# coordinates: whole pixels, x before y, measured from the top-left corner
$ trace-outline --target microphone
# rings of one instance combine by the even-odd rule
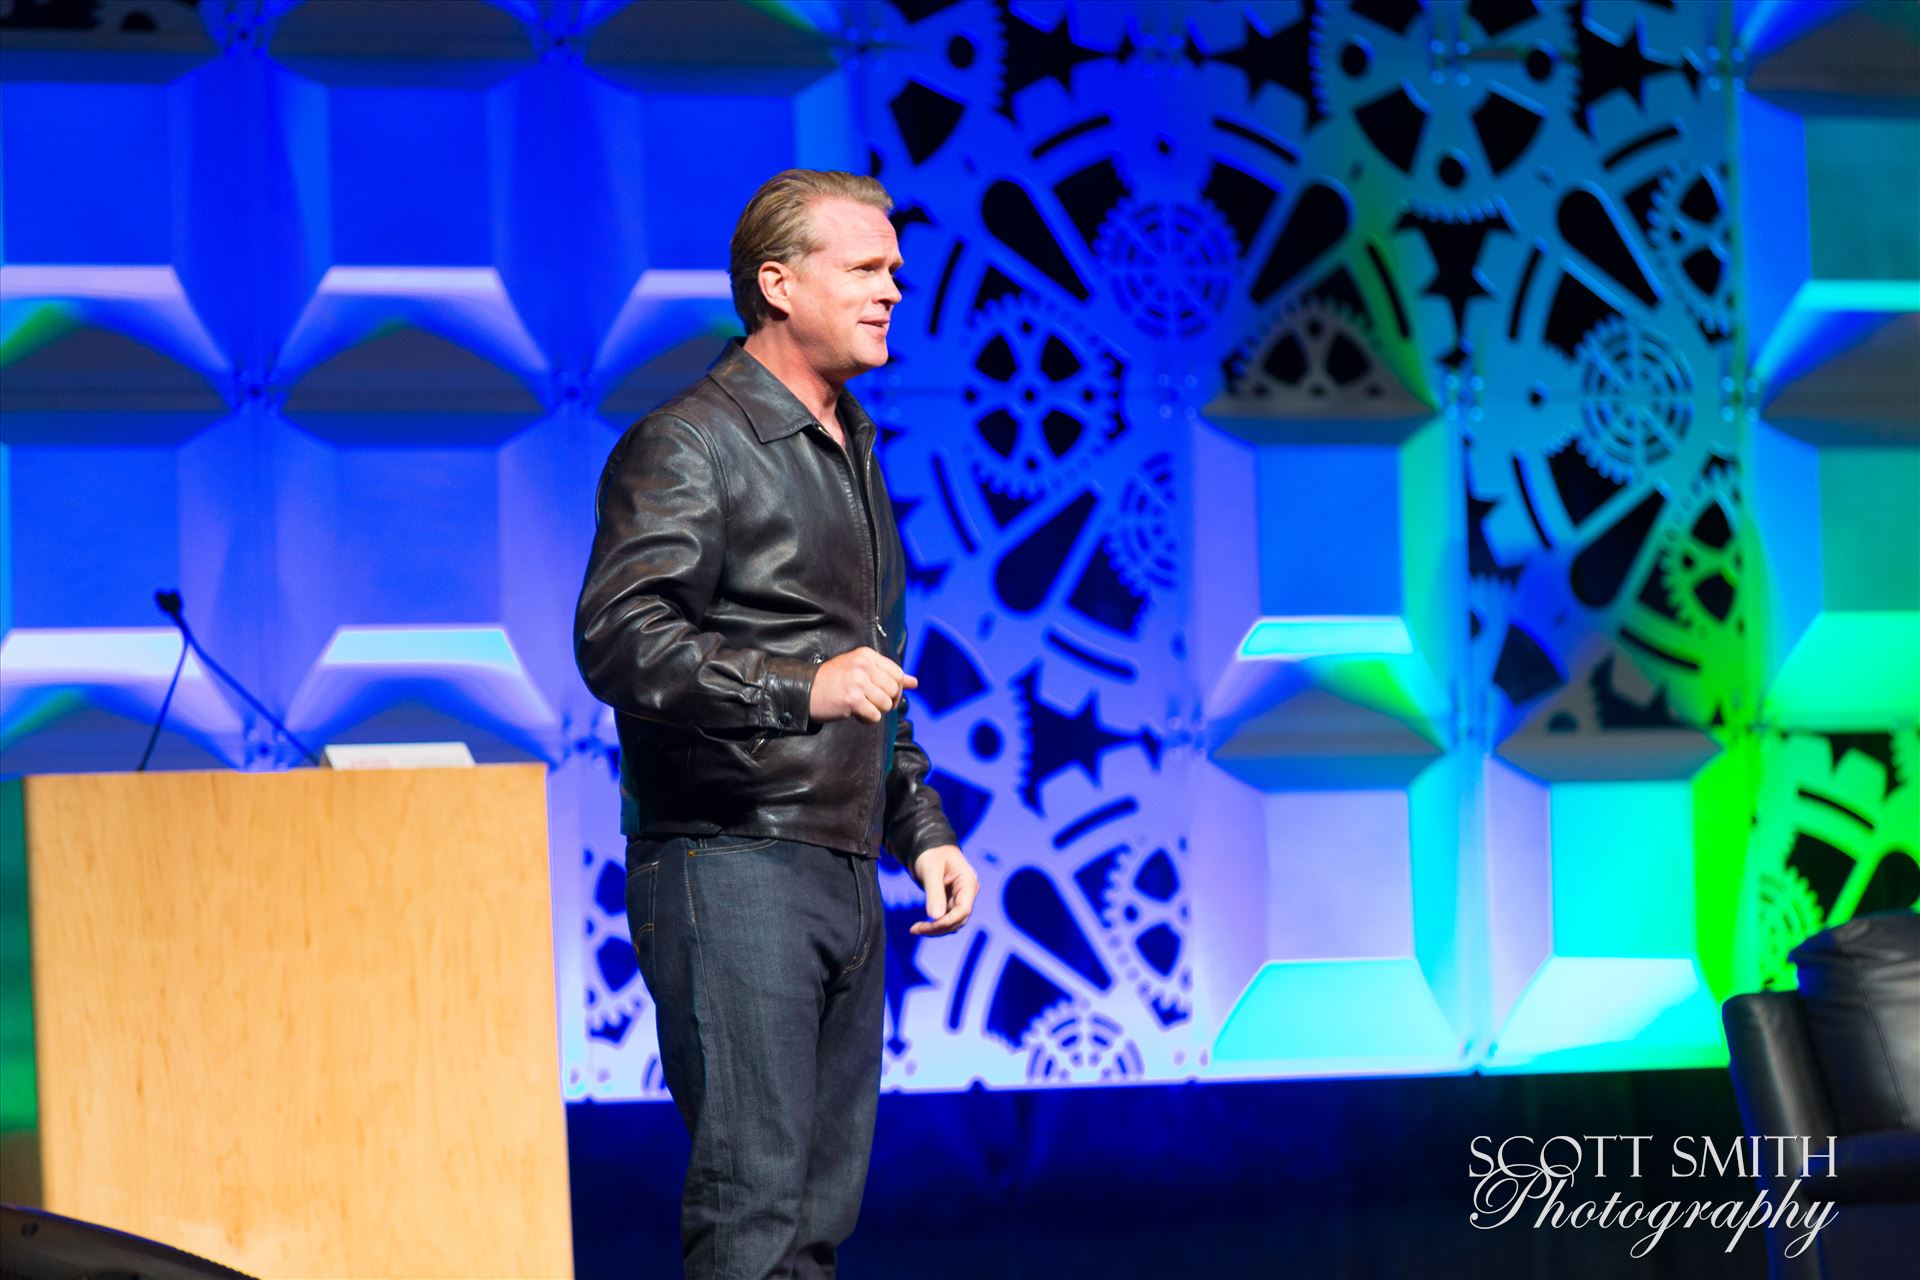
[[[174,621],[182,636],[181,653],[145,750],[136,771],[144,771],[165,720],[172,697],[189,650],[197,653],[205,666],[241,696],[311,763],[320,765],[320,758],[296,737],[281,720],[212,658],[193,636],[184,616],[181,594],[176,590],[156,590],[155,601],[160,610]]]
[[[156,603],[183,628],[182,648],[156,720],[153,725],[144,751],[135,771],[143,773],[146,769],[167,715],[188,651],[188,645],[184,638],[184,624],[180,619],[181,600],[178,592],[156,591]]]

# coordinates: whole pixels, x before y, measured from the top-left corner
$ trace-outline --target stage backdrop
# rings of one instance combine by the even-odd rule
[[[912,561],[910,710],[984,892],[965,932],[930,942],[906,933],[922,895],[891,868],[887,1087],[930,1090],[1244,1077],[1661,1067],[1724,1062],[1716,1006],[1730,992],[1792,982],[1785,950],[1827,921],[1916,902],[1920,699],[1920,260],[1913,6],[1584,0],[1256,0],[1207,3],[890,0],[651,3],[53,2],[8,7],[0,88],[2,734],[7,773],[134,768],[179,652],[153,592],[177,586],[199,640],[307,742],[463,738],[480,758],[548,762],[566,1096],[662,1097],[650,1007],[625,931],[612,718],[577,678],[570,631],[600,467],[619,434],[736,333],[723,266],[733,219],[759,181],[788,164],[872,171],[891,188],[906,263],[893,362],[854,387],[885,427],[879,453]],[[296,753],[197,659],[187,662],[155,767],[286,768]]]

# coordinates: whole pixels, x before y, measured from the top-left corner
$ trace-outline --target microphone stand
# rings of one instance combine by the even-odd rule
[[[136,771],[145,770],[165,718],[186,657],[190,650],[198,654],[203,664],[243,698],[310,762],[317,766],[321,764],[320,758],[294,735],[283,722],[212,658],[193,636],[183,616],[181,598],[179,592],[162,590],[155,593],[156,605],[175,622],[182,635],[181,653],[145,750]]]

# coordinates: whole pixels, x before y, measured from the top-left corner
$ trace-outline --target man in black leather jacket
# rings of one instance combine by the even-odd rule
[[[625,433],[608,458],[596,498],[596,534],[575,620],[575,657],[590,690],[617,711],[629,919],[641,971],[655,1002],[663,1075],[693,1139],[682,1205],[683,1252],[689,1277],[829,1276],[857,1214],[868,1166],[880,1074],[886,958],[877,861],[884,846],[924,888],[927,918],[910,926],[914,934],[945,935],[966,923],[978,885],[927,778],[931,766],[906,715],[904,561],[891,505],[873,453],[875,425],[844,387],[850,377],[883,364],[900,260],[886,193],[872,178],[791,169],[765,183],[744,211],[732,240],[732,293],[749,334],[731,341],[703,378],[661,404]]]

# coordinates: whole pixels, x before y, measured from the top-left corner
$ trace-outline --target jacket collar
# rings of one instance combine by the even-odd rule
[[[796,433],[815,421],[814,416],[782,382],[744,348],[744,338],[733,336],[709,368],[707,375],[739,405],[763,444]],[[871,417],[844,386],[837,397],[837,412],[848,431],[855,456],[871,449],[877,432]]]

